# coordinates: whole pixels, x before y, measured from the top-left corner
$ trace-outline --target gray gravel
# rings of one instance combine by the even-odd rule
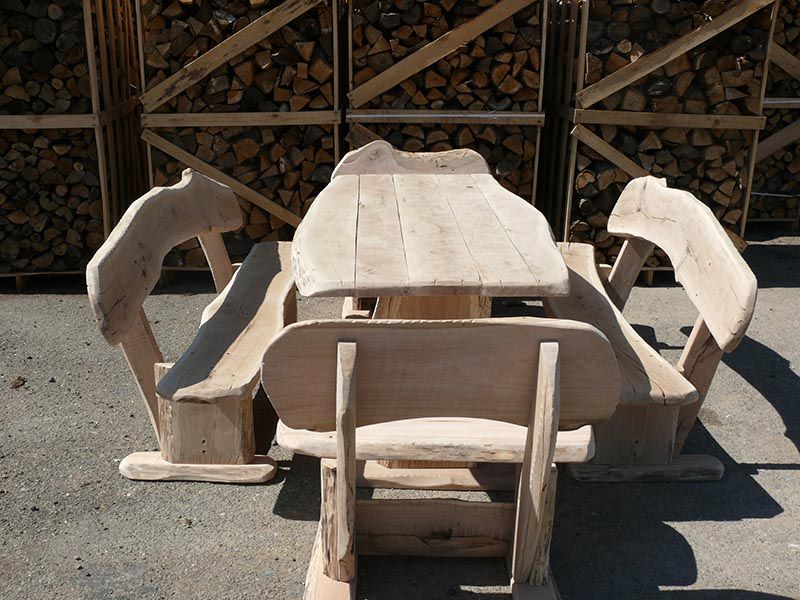
[[[76,286],[59,294],[0,295],[0,598],[300,598],[318,515],[318,470],[314,460],[289,455],[266,440],[272,421],[262,397],[257,410],[260,445],[279,461],[280,475],[271,484],[254,486],[130,482],[117,473],[118,461],[133,450],[157,450],[144,410],[120,352],[107,346],[94,326],[85,298]],[[800,282],[800,241],[785,237],[751,247],[745,252],[762,285],[756,315],[745,342],[724,360],[687,450],[713,453],[726,464],[723,482],[695,484],[582,484],[560,477],[552,556],[552,568],[564,599],[677,598],[690,600],[800,598],[800,403],[798,293]],[[502,560],[435,560],[363,557],[359,561],[359,599],[484,598],[507,598],[505,565]],[[636,288],[625,314],[647,336],[656,335],[660,352],[675,361],[696,315],[683,292],[664,278],[651,288]],[[173,360],[190,341],[202,309],[212,298],[208,277],[187,280],[151,297],[145,305],[166,356]],[[338,302],[302,300],[301,317],[335,317]],[[495,301],[498,312],[511,308]]]

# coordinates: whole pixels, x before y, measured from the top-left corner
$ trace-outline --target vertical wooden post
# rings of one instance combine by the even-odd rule
[[[356,442],[355,438],[356,418],[356,390],[355,386],[356,368],[356,343],[339,343],[337,350],[337,376],[336,399],[337,441],[336,476],[336,555],[338,566],[337,581],[349,581],[355,577],[355,553],[354,548],[355,528]]]

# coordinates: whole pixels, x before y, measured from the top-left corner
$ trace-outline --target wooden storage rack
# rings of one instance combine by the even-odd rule
[[[693,192],[710,205],[738,244],[758,142],[756,132],[764,126],[761,104],[765,85],[765,58],[778,6],[774,0],[746,0],[718,5],[719,12],[708,19],[699,10],[682,25],[674,24],[671,36],[657,47],[645,48],[659,29],[654,25],[668,11],[686,10],[687,3],[630,4],[620,5],[603,0],[572,0],[551,11],[551,37],[559,49],[553,53],[553,72],[565,75],[564,85],[555,80],[548,102],[556,115],[546,133],[546,152],[552,159],[547,172],[556,173],[551,189],[553,210],[562,209],[561,234],[567,239],[596,243],[599,262],[613,261],[622,243],[605,232],[605,218],[628,179],[649,173],[668,178],[670,184]],[[669,270],[665,255],[657,253],[648,259],[647,270]],[[747,48],[735,49],[745,28],[753,43]],[[579,203],[578,189],[588,189],[594,194]],[[687,167],[692,169],[694,180],[686,180]],[[677,146],[684,156],[668,155]],[[617,13],[628,11],[629,22]],[[702,155],[688,147],[705,148]],[[720,48],[731,49],[727,56]],[[722,60],[716,64],[709,57]]]
[[[748,223],[761,222],[788,223],[795,232],[800,222],[800,137],[800,36],[796,36],[800,22],[800,0],[781,0],[769,55],[767,85],[764,107],[767,122],[765,130],[759,133],[760,139],[752,177],[753,191],[742,226],[742,236]]]
[[[339,157],[338,42],[338,0],[276,0],[259,3],[230,2],[227,12],[201,13],[197,5],[136,0],[143,27],[140,46],[143,79],[147,82],[143,96],[142,137],[147,144],[151,182],[154,186],[174,183],[186,165],[233,188],[250,218],[245,230],[226,239],[231,256],[241,257],[253,242],[292,237],[282,225],[297,226],[311,201],[327,180],[315,182],[311,191],[306,181],[310,175],[293,164],[296,174],[282,172],[285,156],[300,157],[299,151],[325,157],[324,173],[329,174]],[[166,269],[206,269],[202,251],[188,243],[167,257]],[[284,149],[281,142],[307,132],[310,126],[320,136],[311,143]],[[283,187],[269,190],[259,176],[272,180],[280,176]],[[299,21],[312,29],[299,34],[293,28]],[[200,140],[193,149],[180,140]],[[227,164],[220,164],[220,155],[227,154]],[[330,42],[325,49],[317,39]],[[313,109],[315,103],[326,105],[321,109]],[[303,169],[309,160],[303,155]]]
[[[542,71],[546,62],[546,39],[547,3],[543,0],[486,0],[466,5],[450,0],[423,2],[419,0],[395,0],[391,4],[354,0],[348,3],[348,87],[346,117],[350,147],[355,148],[375,139],[386,139],[403,151],[437,151],[466,146],[482,153],[504,185],[533,202],[535,198],[541,128],[544,124]]]
[[[6,174],[0,184],[0,277],[16,277],[18,290],[24,286],[24,277],[49,273],[79,274],[94,251],[109,233],[127,202],[141,194],[146,186],[144,156],[136,133],[138,77],[133,0],[110,2],[103,0],[60,0],[56,2],[6,2],[0,10],[0,76],[4,84],[0,94],[0,141]]]

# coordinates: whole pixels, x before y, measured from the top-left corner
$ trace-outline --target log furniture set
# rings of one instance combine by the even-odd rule
[[[141,392],[161,451],[132,453],[121,462],[120,471],[130,479],[263,482],[275,476],[275,462],[254,452],[252,401],[260,381],[279,417],[276,442],[291,451],[321,458],[320,522],[306,581],[305,598],[355,598],[357,554],[392,554],[443,557],[508,557],[513,598],[559,598],[548,564],[558,462],[575,478],[587,481],[718,480],[723,466],[715,458],[680,454],[723,353],[735,349],[751,320],[756,296],[756,280],[710,210],[689,193],[668,188],[663,180],[645,176],[628,183],[610,217],[608,230],[627,239],[613,268],[595,267],[593,247],[578,243],[556,244],[545,218],[531,205],[499,185],[477,152],[407,153],[377,141],[343,157],[290,243],[258,243],[239,266],[231,263],[220,234],[244,226],[242,211],[231,188],[187,169],[176,186],[155,188],[133,203],[86,269],[90,302],[101,331],[110,344],[120,344]],[[158,280],[161,263],[171,247],[196,236],[210,264],[218,295],[204,311],[195,340],[175,363],[164,363],[143,308],[144,301]],[[628,323],[621,313],[638,273],[655,244],[665,250],[699,315],[677,367],[670,366]],[[514,502],[471,502],[453,499],[357,500],[358,486],[434,490],[513,490]],[[344,298],[342,319],[297,322],[295,293]],[[548,317],[490,317],[491,296],[541,297]]]

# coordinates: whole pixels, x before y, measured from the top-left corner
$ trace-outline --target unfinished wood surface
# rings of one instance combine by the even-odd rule
[[[176,245],[200,234],[229,231],[242,226],[241,212],[233,192],[229,188],[188,169],[183,174],[181,182],[169,188],[155,188],[131,204],[109,237],[87,266],[86,278],[90,304],[103,336],[113,345],[119,343],[138,317],[138,310],[159,279],[162,262],[169,250]]]
[[[614,349],[619,365],[622,382],[620,400],[620,405],[678,405],[694,402],[697,398],[697,391],[664,359],[642,339],[628,323],[606,293],[595,266],[594,249],[586,244],[560,243],[559,248],[566,261],[570,274],[571,295],[566,298],[550,298],[543,300],[548,314],[559,319],[571,319],[592,324],[605,334]]]
[[[512,579],[517,582],[527,581],[535,585],[542,585],[549,567],[549,540],[552,515],[548,495],[555,496],[554,479],[550,470],[554,458],[559,414],[559,345],[554,342],[543,342],[540,347],[535,398],[532,404],[517,494],[516,518],[511,566]]]
[[[575,123],[651,127],[657,128],[662,127],[732,129],[762,129],[767,118],[761,116],[701,114],[680,114],[630,111],[626,110],[602,110],[576,109],[573,116]]]
[[[142,128],[181,127],[234,127],[238,126],[255,127],[266,127],[270,126],[339,124],[340,120],[339,114],[333,111],[318,111],[293,112],[219,113],[165,113],[143,114],[140,119]]]
[[[214,403],[224,399],[249,397],[257,385],[262,356],[270,340],[285,326],[286,306],[294,301],[294,286],[289,267],[289,255],[290,247],[288,243],[262,243],[254,246],[225,289],[205,310],[202,324],[190,346],[160,382],[157,389],[159,396],[174,402],[201,403]]]
[[[469,467],[426,468],[385,466],[376,461],[361,461],[357,468],[357,486],[369,488],[430,490],[495,491],[514,491],[516,487],[516,469],[514,463],[500,464],[479,463]]]
[[[575,97],[579,108],[586,109],[603,99],[640,79],[646,75],[663,66],[746,18],[775,0],[744,0],[715,18],[657,50],[642,56],[636,61],[626,65],[608,76],[578,92]]]
[[[648,175],[648,172],[642,167],[614,148],[598,136],[593,133],[583,125],[576,125],[571,134],[578,140],[586,144],[621,168],[627,173],[633,177],[642,177]]]
[[[675,270],[675,280],[681,283],[719,345],[725,352],[734,349],[742,339],[752,317],[756,301],[757,285],[755,277],[709,208],[696,199],[691,193],[666,187],[653,177],[635,179],[627,185],[614,208],[608,222],[608,229],[612,234],[644,239],[654,243],[668,255]]]
[[[321,2],[321,0],[285,0],[273,9],[244,28],[212,48],[157,85],[142,94],[141,102],[147,112],[153,112],[154,109],[213,72],[216,68],[268,36]]]
[[[773,62],[787,73],[796,79],[800,79],[800,60],[780,45],[776,43],[773,43],[770,48],[770,60]]]
[[[316,200],[293,241],[293,268],[299,289],[305,296],[343,296],[372,297],[409,295],[554,296],[567,294],[566,269],[556,249],[549,226],[541,213],[517,196],[503,188],[488,174],[367,174],[337,176]],[[330,227],[331,222],[341,223],[339,227]],[[495,235],[486,235],[487,228]]]
[[[662,465],[670,462],[674,453],[674,438],[680,406],[651,405],[647,406],[621,405],[609,420],[594,427],[596,449],[593,464],[620,465],[624,464],[639,465]]]
[[[454,406],[461,417],[490,419],[527,426],[535,379],[533,366],[537,363],[541,341],[559,341],[562,359],[561,408],[560,429],[572,429],[609,418],[619,399],[619,381],[614,354],[605,338],[587,324],[529,317],[525,318],[464,321],[411,321],[374,320],[306,321],[285,328],[271,343],[263,359],[262,382],[280,418],[290,429],[335,430],[335,347],[342,339],[360,344],[358,388],[358,426],[405,419],[452,416]],[[507,359],[508,348],[515,348],[515,361],[511,366]]]
[[[765,139],[759,141],[756,157],[756,161],[759,162],[774,154],[779,150],[800,139],[800,120],[799,120],[781,129]]]
[[[357,427],[356,455],[359,460],[414,460],[426,455],[435,457],[436,461],[464,461],[514,463],[521,462],[524,454],[526,426],[488,419],[457,417],[413,418]],[[289,428],[282,420],[278,425],[277,440],[280,445],[297,453],[324,458],[334,458],[336,454],[336,432]],[[594,455],[594,444],[591,426],[587,425],[571,431],[560,431],[556,440],[554,462],[585,462]]]
[[[591,464],[571,465],[567,467],[569,475],[578,481],[591,482],[656,482],[681,481],[686,482],[709,481],[720,481],[724,473],[724,468],[721,462],[714,457],[706,455],[687,455],[676,456],[670,464],[652,465],[643,464],[615,465]]]
[[[545,122],[545,114],[541,112],[488,112],[477,110],[432,110],[424,109],[420,110],[410,109],[361,109],[347,111],[346,118],[347,123],[418,123],[422,124],[451,122],[460,124],[469,123],[543,126]]]
[[[491,317],[491,298],[482,296],[466,295],[451,295],[449,296],[383,296],[378,299],[373,317],[377,319],[463,319],[486,318]]]
[[[700,396],[697,402],[680,408],[675,438],[674,455],[679,455],[686,439],[698,415],[724,353],[711,334],[702,317],[698,318],[677,365],[677,369],[697,388]]]
[[[441,152],[404,152],[396,149],[388,142],[376,140],[346,154],[333,171],[332,178],[343,175],[386,174],[391,175],[400,173],[457,174],[473,173],[478,174],[490,174],[489,166],[480,154],[470,149],[460,149]]]
[[[324,545],[322,529],[322,524],[320,524],[314,541],[311,558],[306,576],[303,600],[355,600],[356,586],[356,579],[347,582],[337,581],[324,573]]]
[[[618,310],[623,310],[632,289],[648,257],[653,253],[654,243],[636,238],[629,238],[624,242],[619,254],[608,276],[605,288],[610,298]]]
[[[355,575],[355,521],[356,445],[356,388],[357,372],[356,368],[357,344],[340,342],[337,347],[336,406],[336,431],[337,435],[335,500],[336,512],[335,516],[336,538],[336,580],[341,581],[350,581]]]
[[[534,0],[502,0],[481,13],[471,20],[455,28],[368,80],[351,91],[348,95],[352,107],[357,108],[381,93],[387,90],[455,50],[484,32],[505,20]]]
[[[249,464],[175,464],[165,461],[162,457],[160,452],[136,452],[127,456],[120,462],[119,469],[120,473],[129,479],[151,481],[192,481],[230,483],[263,483],[272,480],[277,470],[276,462],[267,456],[256,455]]]
[[[453,499],[423,499],[399,500],[359,500],[356,507],[357,515],[356,529],[358,553],[364,555],[388,555],[442,557],[501,557],[506,555],[513,535],[514,521],[514,504],[498,502],[471,502]]]
[[[198,240],[209,265],[212,275],[217,293],[221,293],[229,283],[234,273],[234,269],[226,249],[224,241],[221,234],[218,233],[200,234]]]

